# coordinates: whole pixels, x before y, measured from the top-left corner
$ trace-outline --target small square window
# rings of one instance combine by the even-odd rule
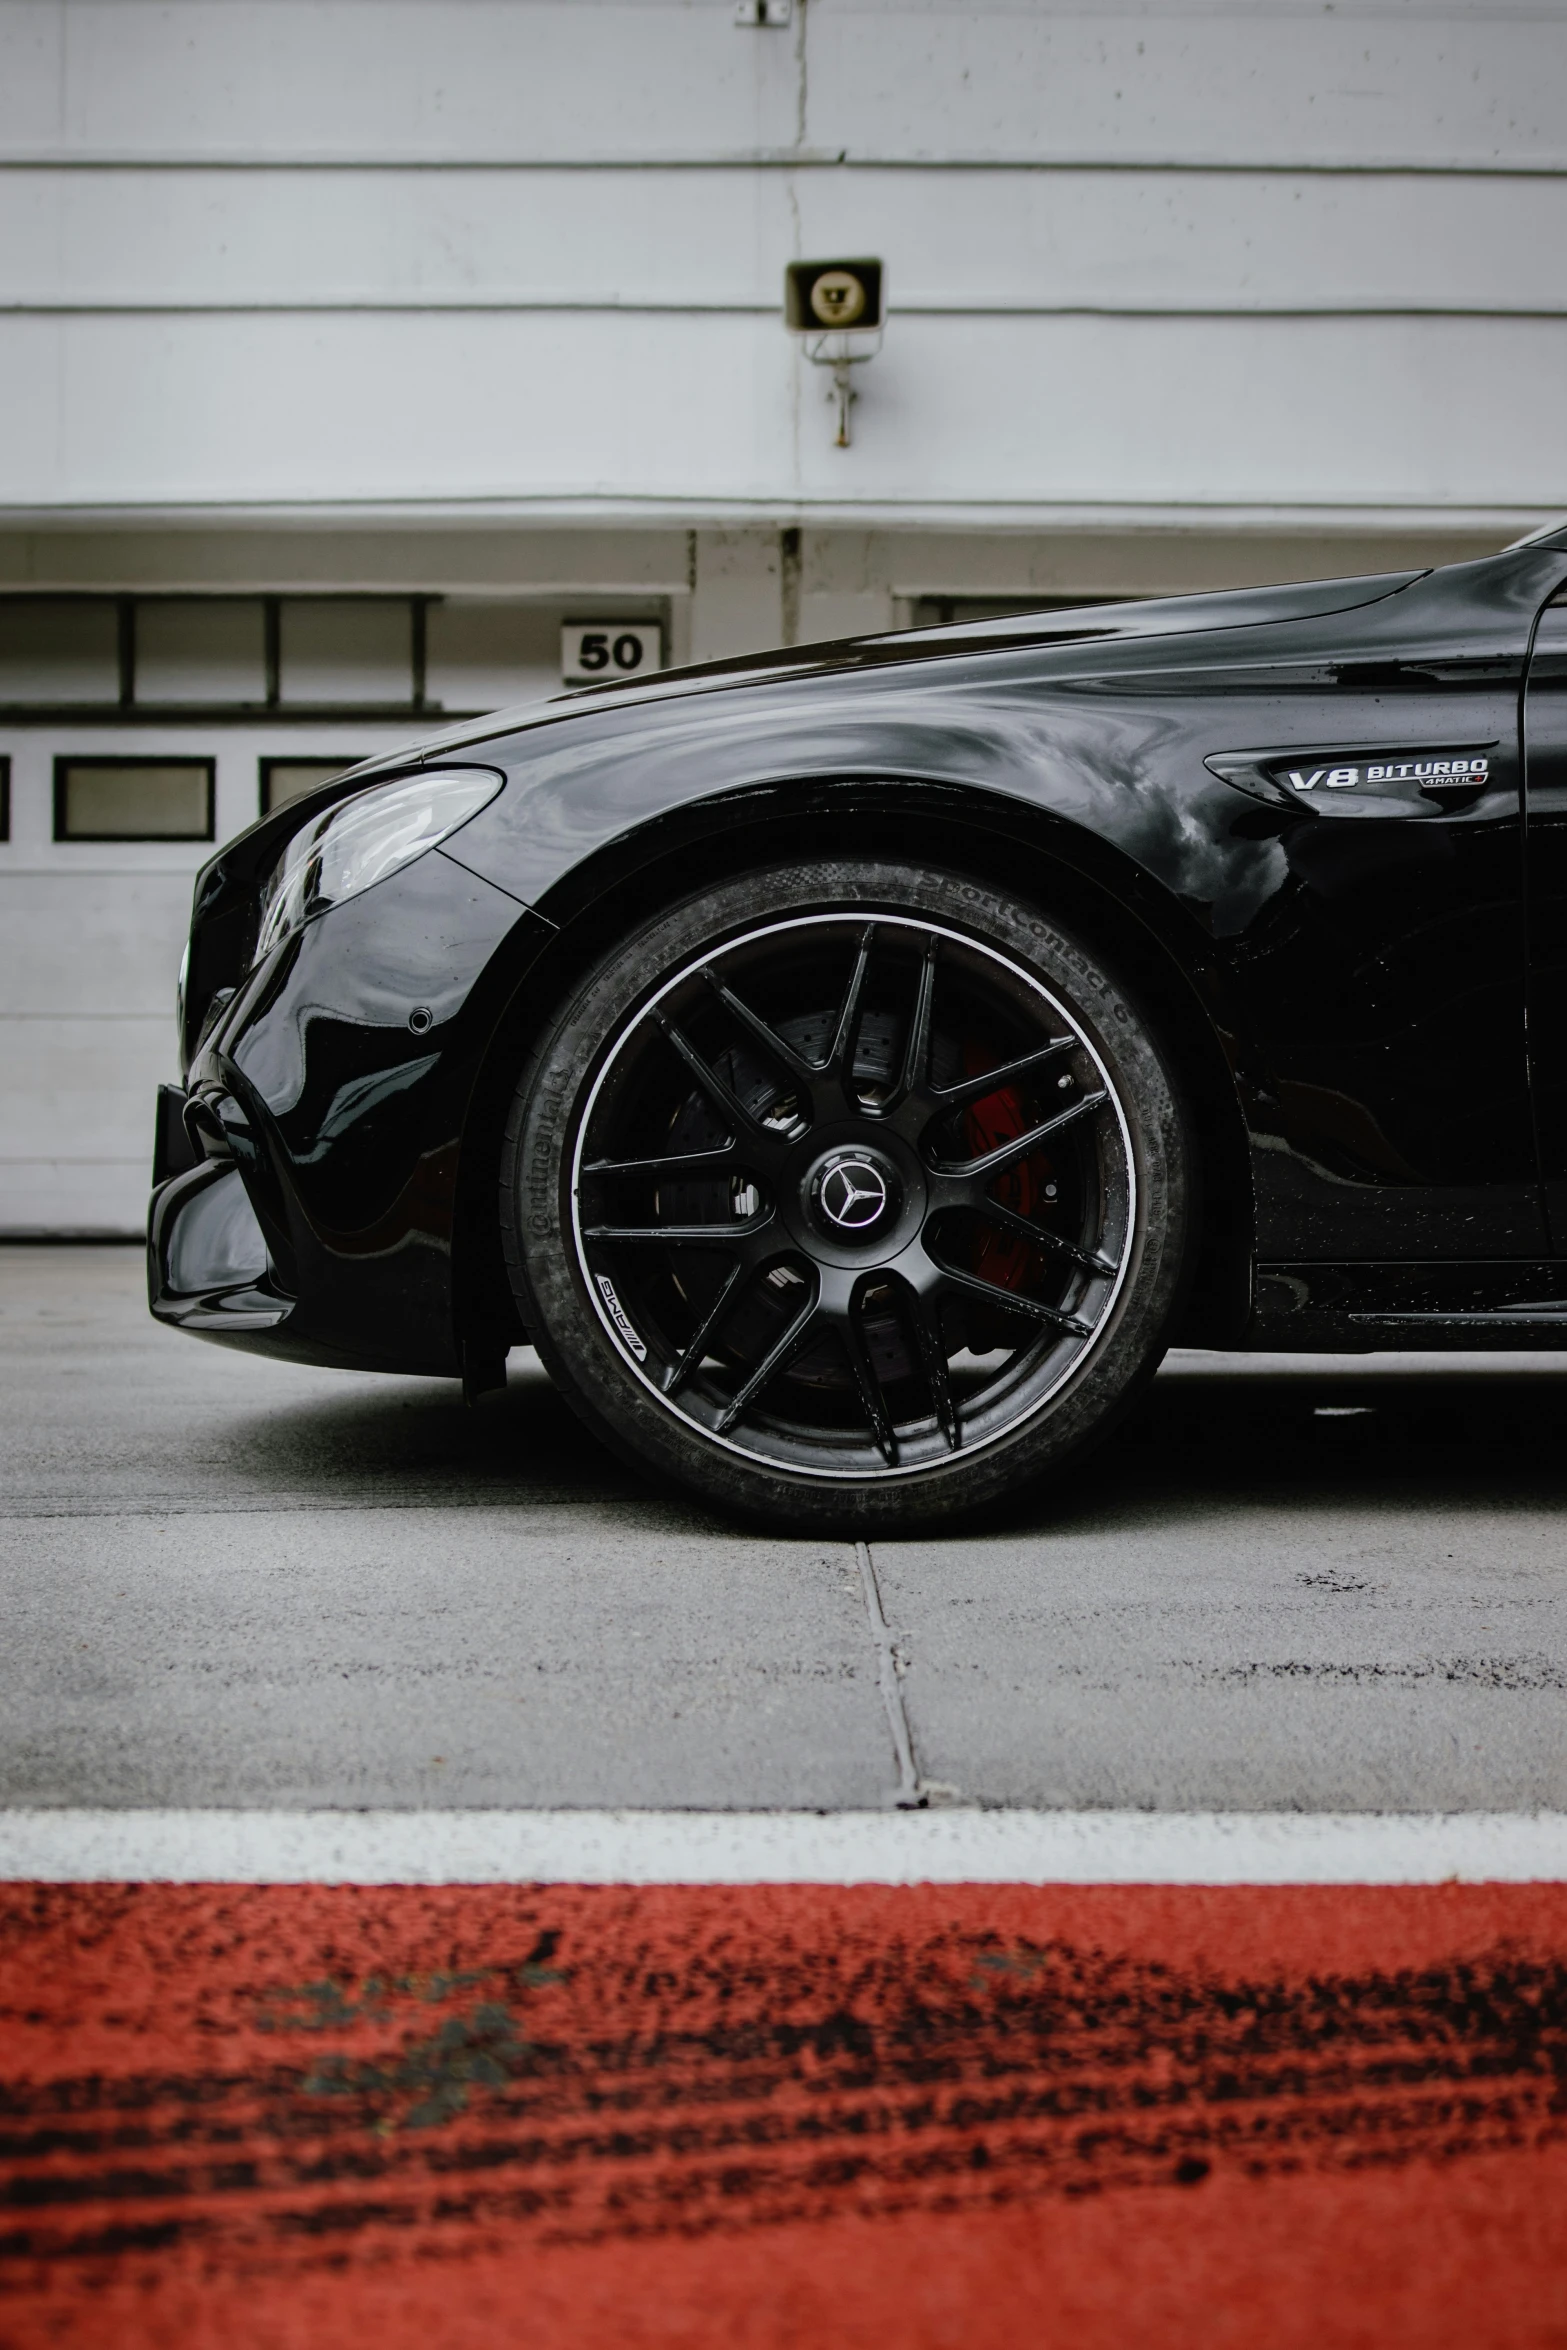
[[[559,607],[542,608],[498,601],[445,601],[428,608],[426,697],[432,706],[449,711],[489,711],[505,705],[553,695],[559,691]]]
[[[264,607],[261,600],[161,598],[142,600],[136,611],[136,700],[142,704],[262,704],[266,698]]]
[[[209,840],[214,839],[215,771],[212,759],[63,758],[55,760],[55,839],[60,841]]]
[[[260,763],[260,805],[262,815],[269,814],[340,775],[359,762],[359,754],[320,759],[263,758]]]
[[[0,597],[0,702],[13,705],[117,704],[120,693],[117,606],[110,598]]]
[[[280,624],[281,696],[284,705],[364,704],[409,707],[412,702],[412,607],[406,599],[289,599],[282,604]]]

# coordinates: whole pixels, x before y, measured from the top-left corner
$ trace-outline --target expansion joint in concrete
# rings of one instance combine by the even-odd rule
[[[902,1689],[902,1678],[906,1660],[899,1650],[898,1639],[886,1621],[877,1574],[869,1545],[861,1540],[855,1547],[869,1627],[877,1656],[880,1689],[897,1764],[898,1782],[891,1799],[896,1808],[926,1808],[933,1792],[919,1770]]]

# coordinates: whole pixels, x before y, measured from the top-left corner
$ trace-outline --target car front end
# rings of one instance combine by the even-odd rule
[[[512,978],[525,968],[551,928],[505,891],[443,855],[441,845],[505,787],[499,768],[414,761],[397,771],[360,770],[230,842],[199,876],[178,1000],[184,1082],[160,1093],[149,1237],[149,1300],[157,1318],[195,1334],[309,1362],[470,1377],[503,1354],[515,1330],[456,1312],[453,1268],[462,1134],[477,1074]]]

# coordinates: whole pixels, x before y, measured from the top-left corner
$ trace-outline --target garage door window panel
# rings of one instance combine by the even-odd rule
[[[267,678],[265,613],[262,599],[174,598],[141,600],[136,609],[135,700],[153,707],[196,705],[251,709],[266,704]]]
[[[557,606],[533,607],[516,602],[467,600],[432,604],[428,613],[427,697],[431,706],[452,714],[477,713],[556,693],[560,686],[560,627]]]
[[[283,602],[280,618],[280,680],[282,706],[345,705],[408,708],[416,704],[413,614],[408,599],[291,599]]]
[[[260,811],[263,816],[271,813],[343,774],[359,763],[364,754],[352,753],[338,756],[294,758],[288,757],[264,758],[260,761]]]
[[[209,758],[155,760],[63,757],[56,761],[54,779],[54,839],[68,842],[209,841],[215,837],[215,765]]]
[[[105,598],[37,597],[0,597],[0,704],[10,707],[53,707],[59,705],[118,706],[122,696],[120,611],[116,601]]]

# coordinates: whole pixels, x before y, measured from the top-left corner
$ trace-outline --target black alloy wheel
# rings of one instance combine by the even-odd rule
[[[747,877],[664,915],[604,960],[525,1074],[514,1111],[503,1210],[521,1307],[556,1382],[609,1442],[723,1503],[797,1526],[899,1527],[992,1502],[1103,1429],[1159,1353],[1180,1270],[1186,1182],[1179,1116],[1152,1039],[1097,963],[1031,911],[969,882],[889,866],[833,866]]]

